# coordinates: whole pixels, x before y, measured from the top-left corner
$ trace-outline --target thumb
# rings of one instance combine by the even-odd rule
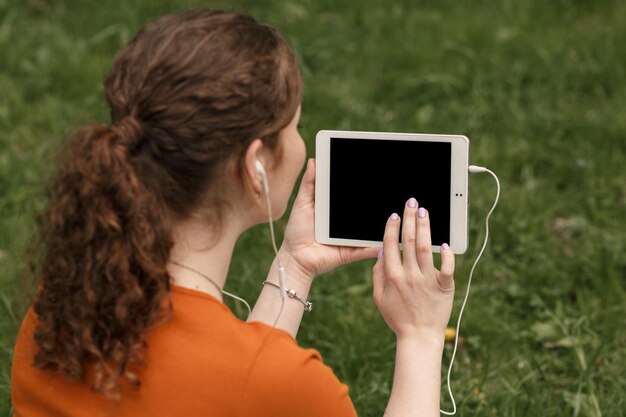
[[[307,162],[306,170],[301,182],[299,190],[296,198],[295,203],[300,204],[306,204],[314,202],[315,188],[315,158],[310,158]]]
[[[441,266],[439,275],[438,280],[441,287],[446,290],[454,288],[454,280],[455,260],[453,252],[447,245],[444,249],[443,245],[440,252],[441,260]]]
[[[348,259],[346,263],[368,259],[375,258],[379,252],[379,248],[375,247],[363,248],[354,248],[342,247],[340,248],[348,251],[344,258]]]

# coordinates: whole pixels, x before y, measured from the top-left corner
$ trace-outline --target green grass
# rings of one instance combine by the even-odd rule
[[[626,184],[626,3],[618,1],[566,0],[458,0],[377,2],[372,0],[263,1],[239,0],[234,6],[278,27],[293,43],[302,59],[306,80],[302,122],[310,156],[314,155],[314,134],[321,129],[343,129],[465,134],[470,138],[472,163],[488,166],[499,175],[502,185],[501,202],[491,221],[491,242],[478,268],[462,328],[462,342],[452,378],[460,416],[624,416],[626,411]],[[174,10],[168,1],[86,1],[0,0],[0,416],[9,413],[11,356],[15,335],[25,307],[21,269],[24,265],[24,249],[33,232],[33,214],[42,206],[45,178],[53,168],[48,160],[63,136],[84,122],[107,120],[101,82],[116,50],[149,19],[167,12],[200,5],[230,6],[231,2],[178,1]],[[320,277],[310,294],[316,309],[305,317],[298,339],[303,346],[319,348],[325,360],[348,385],[360,416],[381,416],[389,394],[394,362],[394,338],[377,312],[371,297],[371,262],[361,262]],[[273,256],[266,227],[257,227],[242,238],[237,247],[228,288],[253,301]],[[455,320],[472,262],[482,242],[483,219],[494,198],[494,184],[488,175],[471,177],[470,251],[457,259]],[[449,345],[444,356],[444,372],[450,355]],[[443,408],[451,409],[444,391]]]

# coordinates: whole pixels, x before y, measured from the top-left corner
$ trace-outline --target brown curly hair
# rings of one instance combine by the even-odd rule
[[[48,208],[38,216],[38,234],[31,260],[40,283],[33,305],[39,322],[35,335],[38,351],[34,360],[35,367],[57,371],[77,379],[85,379],[93,365],[93,389],[110,397],[119,397],[122,380],[138,387],[147,330],[170,316],[169,279],[166,267],[173,243],[171,228],[172,222],[200,212],[217,233],[231,193],[218,178],[230,170],[241,179],[244,150],[253,139],[262,138],[266,146],[276,150],[278,134],[293,117],[302,98],[302,78],[297,59],[289,44],[275,29],[239,12],[201,9],[163,17],[148,24],[119,52],[104,83],[113,125],[86,126],[71,136],[61,152],[58,173],[51,185]]]

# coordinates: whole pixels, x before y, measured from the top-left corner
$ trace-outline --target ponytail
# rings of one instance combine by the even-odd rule
[[[142,140],[141,126],[133,117],[126,117],[114,126],[95,126],[84,128],[74,136],[53,187],[48,209],[40,215],[38,247],[44,251],[39,273],[41,283],[33,306],[40,322],[34,336],[39,349],[35,359],[35,367],[59,371],[77,379],[83,379],[88,366],[93,366],[93,388],[110,397],[119,395],[119,379],[124,378],[135,385],[139,383],[134,371],[141,364],[146,330],[169,315],[169,277],[165,267],[173,243],[164,205],[157,194],[148,190],[131,165],[130,155]]]

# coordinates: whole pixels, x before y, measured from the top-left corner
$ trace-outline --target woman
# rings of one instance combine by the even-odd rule
[[[74,136],[60,165],[48,208],[41,218],[40,287],[17,336],[12,375],[12,398],[16,416],[128,416],[151,415],[178,416],[352,416],[356,414],[346,388],[313,350],[300,348],[294,340],[314,277],[347,262],[376,257],[377,248],[353,249],[316,245],[313,235],[315,161],[309,160],[278,254],[247,323],[237,319],[221,301],[234,245],[241,234],[254,225],[282,215],[305,160],[305,146],[297,130],[303,85],[297,60],[285,39],[271,27],[235,12],[200,10],[167,16],[146,25],[117,56],[104,85],[113,125],[85,127]],[[450,249],[443,249],[441,273],[433,265],[427,212],[413,198],[407,202],[402,230],[397,213],[389,216],[384,243],[373,271],[375,303],[398,338],[394,384],[386,415],[438,415],[441,359],[445,329],[452,307],[454,258]],[[285,286],[279,285],[279,265],[284,268]],[[401,258],[398,241],[401,232],[405,251]],[[282,298],[283,287],[296,297]]]

